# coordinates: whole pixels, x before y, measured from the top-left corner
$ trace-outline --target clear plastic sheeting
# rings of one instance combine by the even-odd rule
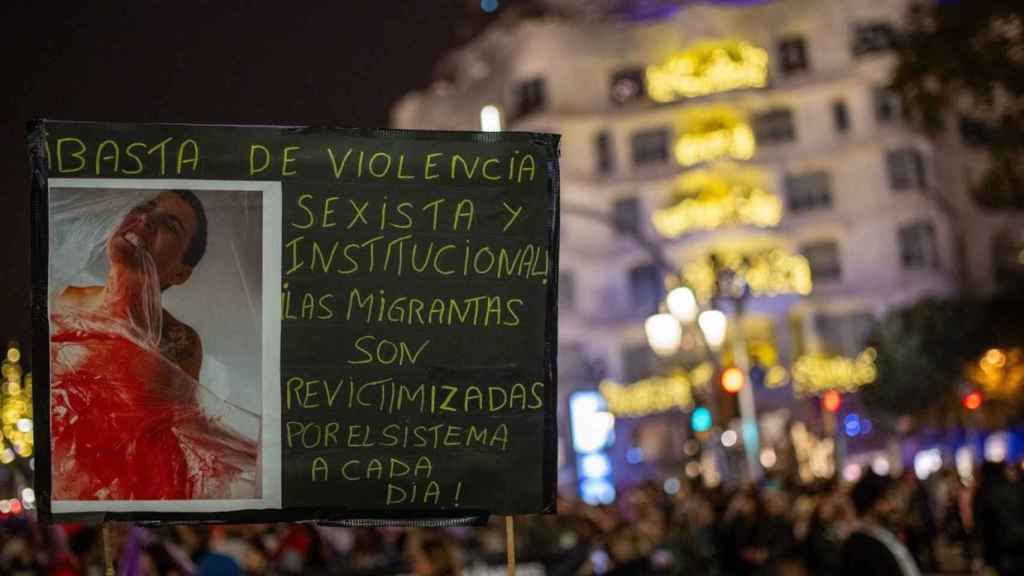
[[[258,193],[224,190],[110,189],[78,187],[50,188],[49,308],[50,312],[52,485],[54,500],[178,500],[259,498],[260,362],[260,245],[261,207]]]

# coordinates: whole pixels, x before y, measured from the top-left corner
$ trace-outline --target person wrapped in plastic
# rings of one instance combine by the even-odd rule
[[[205,416],[197,396],[203,356],[202,338],[192,327],[172,316],[162,305],[162,292],[186,283],[206,251],[208,222],[203,205],[193,191],[169,189],[130,209],[104,242],[110,272],[102,286],[68,286],[51,297],[51,425],[54,499],[66,500],[180,500],[237,497],[239,480],[254,485],[258,446],[252,441]]]

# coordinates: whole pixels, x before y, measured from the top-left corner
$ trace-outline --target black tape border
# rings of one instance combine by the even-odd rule
[[[50,398],[50,370],[49,323],[47,306],[49,241],[48,195],[48,170],[46,152],[46,135],[45,121],[33,121],[27,125],[31,181],[31,194],[30,205],[31,215],[30,260],[32,289],[31,294],[31,305],[33,392],[34,478],[38,516],[45,521],[52,520],[51,503]]]
[[[280,522],[310,522],[351,526],[478,526],[486,523],[492,511],[462,508],[447,510],[359,510],[313,508],[259,509],[216,512],[113,512],[53,513],[51,505],[52,487],[52,469],[50,441],[50,357],[48,295],[49,241],[47,123],[88,125],[127,128],[135,126],[202,127],[233,129],[276,129],[288,133],[329,132],[350,137],[399,137],[415,140],[422,139],[494,143],[506,141],[526,141],[544,149],[549,199],[549,240],[552,257],[548,278],[548,316],[545,328],[544,367],[551,386],[547,386],[541,485],[541,514],[556,514],[557,440],[557,322],[560,203],[559,134],[526,132],[480,132],[390,129],[371,129],[317,126],[220,125],[215,124],[90,122],[37,119],[27,123],[29,157],[31,166],[31,238],[30,247],[32,294],[31,307],[33,378],[34,387],[33,412],[35,439],[34,481],[39,519],[44,522],[78,522],[97,524],[113,521],[125,521],[143,524],[222,524]]]

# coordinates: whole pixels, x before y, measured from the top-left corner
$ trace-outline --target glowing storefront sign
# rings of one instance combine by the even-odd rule
[[[768,69],[768,56],[765,50],[739,40],[710,40],[691,44],[685,51],[672,57],[664,63],[651,65],[646,68],[647,92],[652,100],[663,103],[681,99],[746,88],[760,88],[766,85]]]
[[[877,375],[876,361],[877,353],[873,348],[867,348],[854,358],[817,354],[803,355],[795,361],[792,368],[792,376],[794,384],[794,393],[799,396],[813,396],[829,390],[835,390],[839,392],[850,392],[874,381]]]
[[[663,236],[673,238],[694,230],[708,230],[728,225],[747,224],[762,227],[774,226],[781,220],[782,204],[778,197],[766,191],[761,185],[758,178],[751,173],[734,170],[698,171],[680,176],[675,183],[672,204],[665,208],[655,211],[652,217],[653,226]]]
[[[723,253],[717,254],[720,265],[742,275],[752,294],[762,296],[774,296],[782,294],[794,294],[805,295],[810,294],[812,287],[811,271],[808,261],[801,255],[787,253],[779,249],[773,249],[757,252],[745,253],[741,252]],[[686,266],[683,272],[684,281],[694,292],[700,300],[708,301],[714,294],[716,271],[708,259],[701,259]]]
[[[581,391],[571,394],[569,405],[571,428],[574,450],[582,454],[599,452],[609,446],[614,440],[614,416],[606,410],[605,401],[601,394],[595,391]]]
[[[605,451],[614,441],[614,430],[615,418],[606,408],[606,402],[598,391],[580,391],[572,394],[569,400],[569,409],[573,447],[576,453],[580,497],[590,505],[609,504],[614,501],[616,495],[614,486],[612,464]]]

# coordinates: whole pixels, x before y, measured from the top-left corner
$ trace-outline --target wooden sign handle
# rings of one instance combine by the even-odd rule
[[[507,576],[515,576],[516,569],[515,548],[514,521],[514,516],[506,516],[505,520],[506,528],[507,567]]]
[[[108,523],[104,522],[101,529],[101,536],[102,540],[105,569],[105,576],[115,576],[115,571],[113,561],[112,544],[110,532],[110,526]]]

